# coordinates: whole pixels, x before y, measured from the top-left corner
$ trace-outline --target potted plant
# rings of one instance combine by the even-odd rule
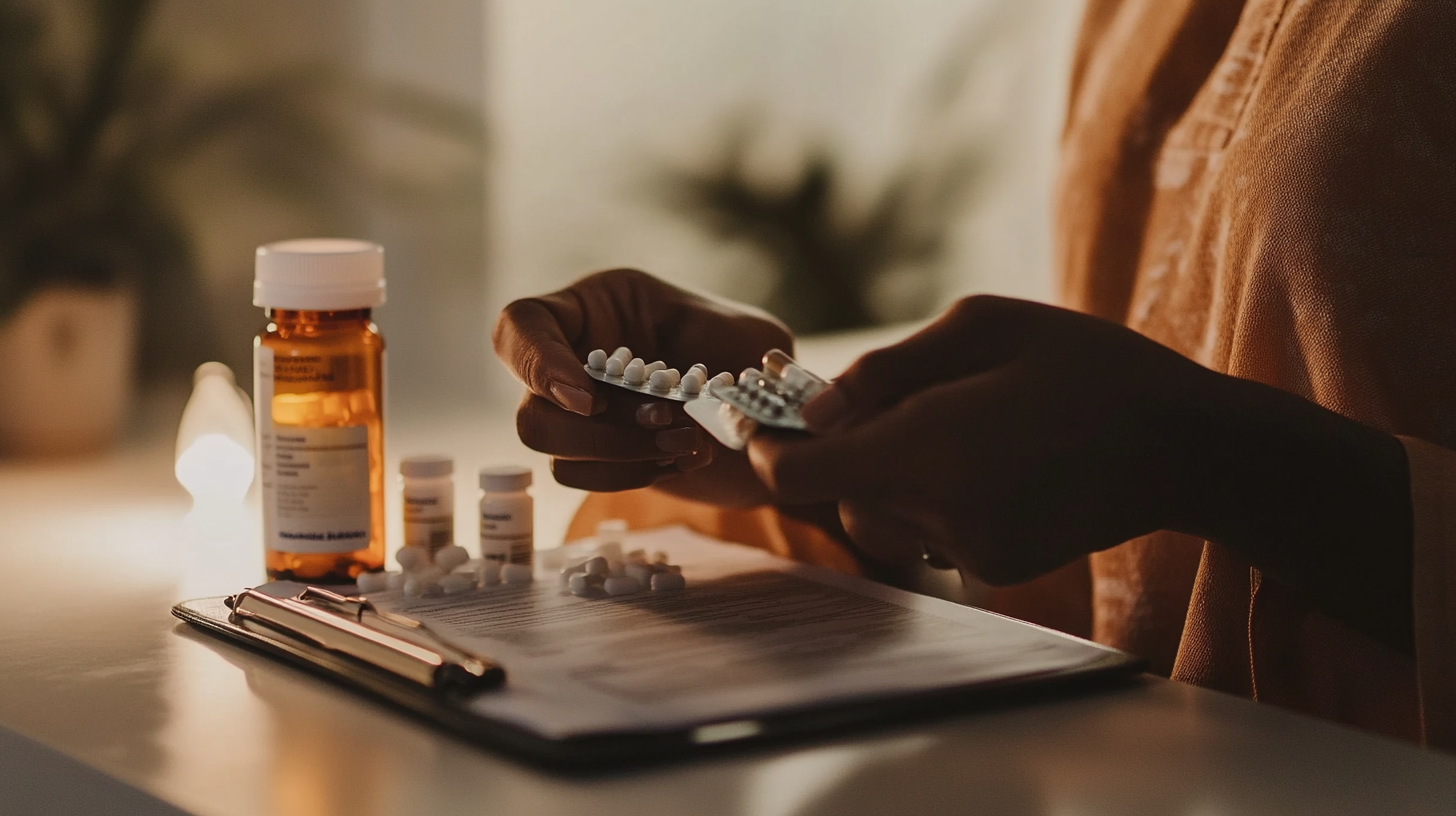
[[[173,196],[179,172],[200,160],[224,164],[227,181],[335,214],[370,178],[362,147],[346,136],[364,113],[380,114],[449,138],[479,142],[482,131],[477,114],[410,89],[360,81],[327,66],[299,66],[202,85],[178,71],[146,37],[151,0],[95,0],[79,3],[0,1],[0,453],[49,454],[95,450],[117,437],[131,403],[140,345],[145,359],[189,370],[215,350],[187,223]]]

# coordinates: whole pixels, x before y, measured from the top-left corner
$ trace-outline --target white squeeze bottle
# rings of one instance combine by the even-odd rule
[[[533,523],[533,498],[525,491],[533,483],[530,468],[508,465],[483,468],[479,471],[479,483],[482,493],[479,505],[480,519],[480,552],[482,560],[505,564],[532,565],[534,550]]]

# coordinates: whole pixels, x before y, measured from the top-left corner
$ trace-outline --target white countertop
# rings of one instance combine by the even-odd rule
[[[17,792],[33,784],[106,793],[109,776],[193,814],[677,813],[716,814],[996,813],[1033,814],[1451,813],[1456,810],[1456,758],[1215,693],[1152,678],[1116,691],[958,716],[935,723],[673,765],[584,777],[547,773],[483,750],[302,672],[194,632],[168,615],[170,604],[184,597],[232,591],[256,578],[256,556],[225,542],[251,536],[246,522],[184,522],[188,499],[170,479],[171,443],[159,432],[97,460],[45,464],[0,463],[0,664],[0,724],[84,764],[77,765],[0,731],[0,813],[12,812]],[[505,418],[488,421],[457,417],[420,423],[418,432],[395,431],[392,455],[433,449],[457,455],[463,471],[500,457],[533,465],[545,480],[544,460],[518,448]],[[556,486],[537,484],[539,540],[559,535],[579,495]]]

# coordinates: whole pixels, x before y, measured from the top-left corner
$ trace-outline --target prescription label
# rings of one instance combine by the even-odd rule
[[[272,429],[272,475],[271,504],[274,518],[270,528],[269,547],[274,550],[299,553],[339,553],[365,549],[369,544],[371,533],[368,432],[366,426],[307,428],[274,425]]]

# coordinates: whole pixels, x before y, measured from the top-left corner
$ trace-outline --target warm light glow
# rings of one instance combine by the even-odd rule
[[[196,505],[209,504],[242,504],[254,477],[254,458],[251,453],[226,435],[221,433],[206,433],[199,436],[178,456],[175,466],[176,478],[192,496]]]

